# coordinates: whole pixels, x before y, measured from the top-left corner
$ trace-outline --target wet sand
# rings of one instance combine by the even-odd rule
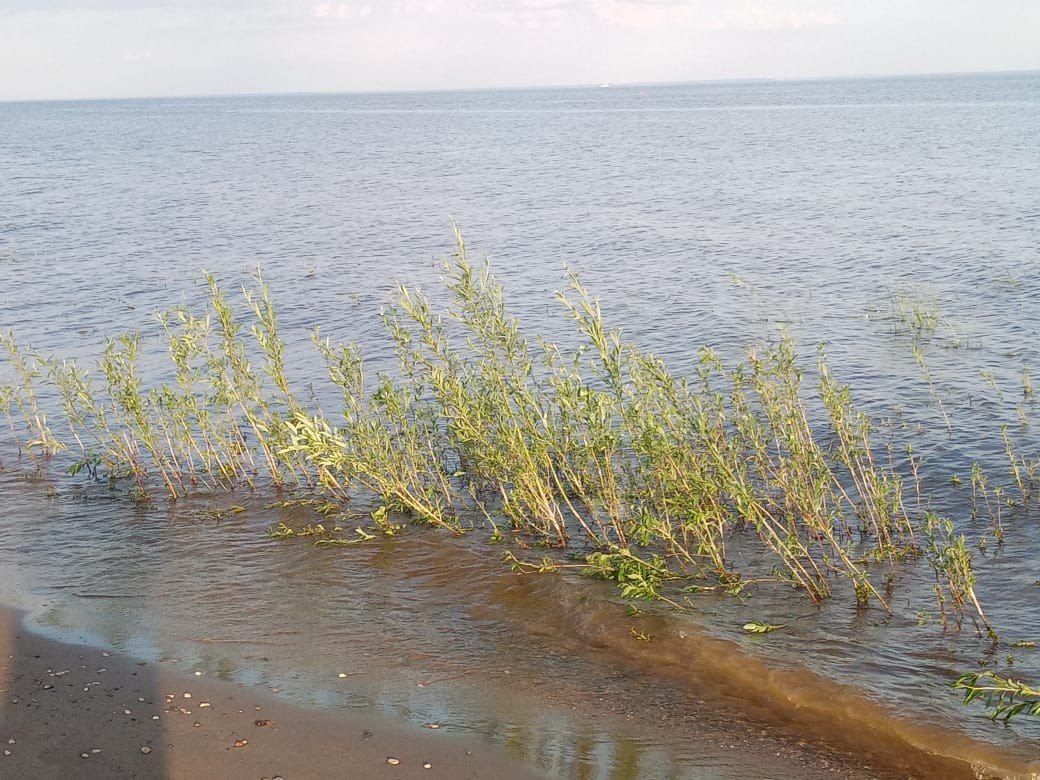
[[[0,777],[27,780],[58,778],[238,778],[298,780],[316,778],[500,778],[507,780],[539,777],[492,748],[452,734],[390,722],[375,715],[344,714],[289,705],[260,690],[184,673],[163,664],[147,663],[89,647],[62,644],[34,635],[21,627],[21,614],[0,606]]]
[[[57,778],[205,778],[287,780],[339,778],[420,778],[517,780],[544,776],[490,744],[441,729],[402,724],[375,713],[302,707],[289,704],[265,690],[187,673],[172,663],[150,663],[90,646],[65,644],[35,634],[22,627],[22,613],[0,605],[0,776],[30,780]],[[700,721],[695,730],[716,751],[740,757],[749,778],[849,779],[971,777],[965,767],[886,767],[880,762],[840,750],[815,735],[781,736],[717,713],[722,722]],[[696,741],[686,749],[698,752]],[[707,776],[695,770],[690,777]]]

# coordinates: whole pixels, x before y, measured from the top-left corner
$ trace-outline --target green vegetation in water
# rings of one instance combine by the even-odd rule
[[[743,363],[728,368],[710,349],[702,350],[693,379],[674,376],[657,356],[623,340],[576,277],[556,298],[584,341],[573,351],[527,337],[505,308],[504,292],[486,266],[470,263],[460,237],[458,254],[445,265],[445,285],[453,304],[438,312],[422,292],[401,285],[383,317],[399,358],[399,373],[368,377],[359,348],[313,337],[344,402],[340,421],[295,395],[286,377],[286,352],[268,288],[260,277],[244,297],[250,321],[245,323],[213,276],[207,276],[208,311],[180,307],[159,315],[172,367],[168,381],[145,388],[138,371],[141,336],[127,333],[109,340],[95,372],[21,351],[10,336],[3,340],[17,381],[5,388],[4,403],[30,434],[23,446],[36,458],[71,448],[80,452],[73,471],[130,480],[143,497],[158,483],[174,498],[199,490],[223,491],[262,483],[315,496],[306,499],[330,514],[359,494],[380,502],[372,516],[373,530],[391,535],[400,516],[462,534],[484,517],[497,539],[506,525],[519,545],[579,549],[587,573],[614,581],[627,598],[663,598],[668,582],[713,576],[730,593],[746,581],[726,553],[727,538],[740,529],[752,530],[774,565],[772,574],[820,601],[831,593],[834,575],[847,578],[859,601],[888,606],[865,561],[894,562],[919,553],[915,524],[904,509],[902,477],[874,454],[872,421],[854,408],[850,389],[834,380],[822,350],[815,366],[825,419],[811,420],[804,373],[790,339],[750,349]],[[59,442],[38,407],[36,387],[42,380],[59,392],[67,437]]]
[[[757,634],[762,634],[771,633],[787,627],[784,625],[771,624],[760,621],[752,621],[742,625],[742,630],[748,633]]]
[[[896,331],[910,334],[913,339],[926,339],[935,336],[942,321],[940,309],[938,302],[934,295],[922,295],[910,290],[901,288],[895,292],[892,298],[894,318],[896,325]]]
[[[128,483],[138,499],[163,491],[173,498],[269,485],[284,492],[279,504],[316,511],[324,522],[296,528],[281,524],[269,530],[274,539],[307,537],[321,546],[354,544],[397,533],[408,520],[458,535],[486,527],[491,541],[510,543],[505,559],[518,572],[550,572],[570,568],[614,583],[625,599],[660,600],[679,608],[682,594],[720,591],[742,596],[753,583],[769,580],[793,587],[820,603],[844,580],[858,602],[888,608],[889,589],[901,562],[924,555],[934,571],[936,600],[944,626],[958,629],[967,616],[981,633],[995,634],[977,597],[970,546],[948,521],[924,512],[917,462],[910,447],[901,474],[891,444],[878,450],[876,424],[855,406],[851,388],[836,380],[821,347],[813,364],[804,366],[790,337],[748,349],[743,361],[728,366],[708,347],[700,351],[692,377],[674,375],[660,358],[623,338],[576,276],[555,298],[581,342],[572,350],[528,336],[506,311],[504,291],[486,264],[471,263],[460,236],[457,255],[444,265],[444,287],[452,303],[438,310],[420,290],[401,285],[382,315],[399,364],[394,374],[368,375],[360,348],[311,334],[343,405],[334,414],[297,395],[287,378],[287,353],[270,293],[259,274],[244,295],[245,319],[213,277],[207,275],[208,307],[201,311],[182,306],[158,315],[170,361],[166,380],[147,387],[139,375],[141,335],[112,337],[93,371],[21,348],[10,334],[0,339],[13,380],[0,389],[0,403],[20,448],[38,463],[69,450],[71,474]],[[977,510],[988,512],[998,541],[1003,535],[1000,492],[973,469],[972,494]],[[930,306],[906,305],[898,317],[917,340],[934,334],[940,319]],[[742,572],[726,548],[737,535],[758,548],[753,559],[766,561],[762,572]],[[1008,437],[1008,458],[1023,496],[1031,490],[1038,465],[1019,456]],[[61,403],[60,435],[53,431],[39,401],[42,386]],[[377,506],[353,528],[351,505]],[[903,505],[909,478],[916,512]],[[749,622],[753,634],[782,627]],[[530,548],[543,549],[540,560],[524,560]]]
[[[910,349],[925,378],[931,397],[938,407],[948,432],[952,434],[952,424],[925,357],[925,348],[935,340],[941,326],[947,324],[942,316],[938,302],[934,295],[924,295],[905,289],[898,289],[892,297],[893,316],[896,334],[903,334],[908,337]],[[961,346],[960,339],[955,338],[951,346]]]
[[[1021,714],[1040,716],[1040,691],[1021,682],[998,675],[990,670],[961,675],[953,684],[955,689],[963,691],[965,705],[977,699],[985,703],[990,709],[990,717],[994,720],[1002,720],[1006,722]]]
[[[941,622],[946,625],[951,621],[959,630],[963,616],[966,612],[974,622],[977,616],[989,635],[995,639],[995,631],[988,621],[975,593],[976,577],[972,563],[972,555],[964,534],[956,535],[951,520],[927,513],[925,524],[925,555],[935,574],[934,592],[940,611]],[[977,621],[976,628],[981,633]]]

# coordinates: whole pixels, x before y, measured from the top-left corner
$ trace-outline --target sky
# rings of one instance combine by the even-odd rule
[[[229,93],[413,90],[758,78],[791,78],[1040,69],[1040,0],[487,0],[0,0],[0,100],[223,94]]]

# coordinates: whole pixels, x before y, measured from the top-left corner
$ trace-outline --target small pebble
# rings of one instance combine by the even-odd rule
[[[92,749],[91,752],[93,754],[99,754],[102,752],[101,749],[100,749],[94,748],[96,749]]]
[[[12,755],[12,751],[11,751],[7,749],[3,750],[4,756],[10,756]]]
[[[344,673],[339,673],[338,676],[340,679],[345,678],[348,676]]]
[[[248,740],[243,739],[239,739],[234,742],[234,747],[239,748],[245,747],[248,743]]]
[[[16,744],[16,740],[14,738],[10,738],[8,741],[8,744],[12,744],[10,745]]]
[[[212,705],[208,702],[203,702],[199,704],[200,709],[201,708],[207,708],[211,706]]]
[[[196,676],[202,676],[204,672],[200,671],[195,671],[194,674]]]
[[[132,714],[131,710],[127,709],[125,709],[124,712],[124,714],[129,716],[130,715]]]
[[[394,757],[387,757],[386,762],[387,764],[395,766],[400,764],[400,760]]]
[[[102,656],[104,657],[108,657],[111,655],[107,652],[102,652]]]
[[[149,746],[144,746],[140,748],[140,752],[143,754],[149,754],[153,751],[152,750]]]
[[[430,729],[438,729],[440,728],[440,724],[436,723],[428,723],[427,722],[426,727]]]
[[[183,698],[188,699],[192,698],[192,697],[191,693],[186,692],[183,694]]]
[[[49,684],[47,684],[43,686],[44,691],[45,690],[49,690],[53,689],[53,685]]]
[[[424,769],[431,769],[433,765],[429,762],[424,762],[423,765],[422,765]]]
[[[89,754],[87,753],[82,753],[81,756],[81,758],[85,759],[89,758]]]
[[[160,718],[161,717],[157,715],[153,715],[152,718],[152,720],[159,720]]]
[[[197,728],[201,727],[201,723],[197,721],[193,723],[193,727],[196,728]]]
[[[142,702],[141,703],[145,702],[145,699],[142,697],[138,697],[138,702]]]

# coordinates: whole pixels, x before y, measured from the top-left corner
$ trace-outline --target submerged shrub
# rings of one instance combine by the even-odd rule
[[[382,315],[399,363],[395,373],[368,377],[359,347],[334,344],[315,330],[312,339],[343,402],[335,414],[299,397],[286,376],[292,352],[279,336],[277,308],[259,273],[239,308],[211,275],[205,309],[177,308],[158,315],[169,363],[165,382],[147,385],[138,364],[144,341],[136,333],[113,337],[93,371],[71,362],[48,361],[18,346],[11,335],[0,340],[14,378],[0,390],[0,403],[28,454],[52,456],[71,446],[78,451],[69,471],[96,479],[133,480],[137,496],[158,487],[174,498],[194,492],[270,486],[327,506],[369,505],[373,531],[391,534],[405,518],[457,533],[484,520],[498,540],[509,527],[517,547],[572,548],[585,573],[615,582],[626,599],[665,598],[669,581],[711,577],[723,592],[741,593],[755,581],[781,579],[821,601],[843,577],[861,602],[887,603],[874,583],[877,567],[917,554],[920,531],[904,507],[904,484],[893,463],[875,456],[873,422],[854,407],[852,390],[834,380],[822,351],[816,360],[817,396],[789,337],[748,350],[745,361],[727,367],[710,348],[700,351],[693,376],[675,375],[661,358],[627,341],[605,321],[599,303],[574,276],[556,299],[575,327],[579,344],[569,350],[528,335],[507,309],[504,290],[485,263],[471,263],[460,236],[458,253],[444,265],[444,288],[451,302],[439,310],[421,291],[401,285]],[[986,622],[974,593],[971,560],[963,543],[934,523],[928,526],[928,557],[936,571],[941,606],[955,616],[966,603]],[[56,389],[68,442],[51,432],[38,399],[41,384]],[[770,575],[756,578],[739,571],[728,548],[738,536]],[[345,539],[335,524],[321,526],[321,544],[356,543],[372,536],[361,527]],[[922,314],[913,330],[927,332],[929,319]],[[554,556],[545,556],[536,570],[552,569]],[[909,454],[918,498],[917,463]],[[275,537],[302,535],[279,527]],[[1028,467],[1013,454],[1019,474]]]
[[[968,704],[977,699],[985,703],[990,709],[990,719],[1007,722],[1021,714],[1040,717],[1040,691],[1022,682],[1001,676],[991,671],[965,673],[954,682],[953,687],[964,692],[964,703]]]

